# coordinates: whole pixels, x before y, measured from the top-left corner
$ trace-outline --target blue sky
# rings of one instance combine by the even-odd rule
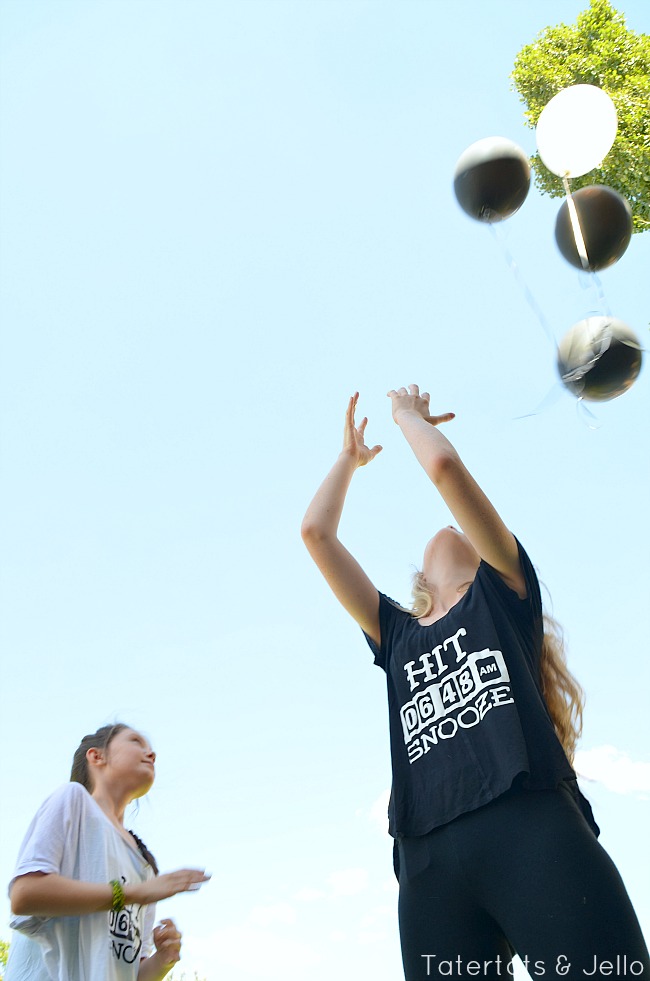
[[[533,559],[568,635],[571,667],[588,693],[580,763],[602,833],[650,937],[647,696],[648,390],[647,365],[628,394],[592,408],[600,428],[590,428],[571,396],[558,390],[553,348],[525,297],[522,283],[536,299],[555,337],[598,308],[597,288],[560,258],[552,233],[559,204],[532,189],[523,208],[493,234],[459,210],[451,186],[456,159],[469,144],[485,136],[506,135],[532,154],[536,143],[508,78],[517,51],[548,23],[573,22],[583,2],[549,0],[544,4],[363,0],[135,0],[2,0],[2,25],[2,245],[3,657],[0,880],[8,881],[21,836],[40,801],[66,778],[80,736],[119,718],[148,733],[159,755],[158,782],[131,822],[166,868],[206,864],[214,878],[199,894],[170,900],[159,911],[176,917],[185,935],[184,971],[234,981],[393,980],[400,975],[395,896],[384,812],[390,778],[384,682],[359,631],[330,596],[299,539],[300,519],[313,492],[338,452],[347,397],[359,389],[370,440],[385,451],[354,480],[340,533],[379,588],[405,601],[425,542],[448,517],[390,418],[387,389],[414,381],[431,391],[434,409],[458,414],[446,432]],[[650,234],[635,237],[621,261],[599,277],[609,306],[648,346]],[[643,0],[622,4],[630,29],[650,34],[650,16]],[[8,903],[1,900],[0,936],[8,937]],[[559,397],[525,420],[550,392]]]

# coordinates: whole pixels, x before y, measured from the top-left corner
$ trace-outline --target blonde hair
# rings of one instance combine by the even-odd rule
[[[415,618],[421,618],[427,616],[433,609],[435,592],[433,587],[426,579],[424,575],[421,571],[416,571],[412,578],[412,608],[409,610]]]
[[[576,747],[582,731],[582,720],[585,697],[583,689],[568,669],[567,664],[563,630],[559,623],[548,614],[544,612],[543,619],[544,632],[540,664],[540,680],[542,693],[559,739],[571,764],[573,764]]]
[[[576,747],[582,731],[582,719],[584,703],[584,692],[567,667],[563,630],[558,622],[545,612],[542,617],[544,630],[539,671],[539,679],[542,693],[557,735],[570,763],[573,764]],[[412,606],[409,612],[416,618],[426,617],[433,611],[435,603],[435,589],[426,579],[422,572],[418,571],[412,577]]]

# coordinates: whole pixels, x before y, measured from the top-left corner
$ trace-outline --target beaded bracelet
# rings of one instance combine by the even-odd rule
[[[112,901],[111,910],[115,912],[119,912],[125,907],[125,899],[124,890],[121,883],[117,880],[111,880],[110,884],[112,888]]]

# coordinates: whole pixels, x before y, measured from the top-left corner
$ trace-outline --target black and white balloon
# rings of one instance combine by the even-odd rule
[[[527,156],[517,144],[504,137],[489,137],[473,143],[462,153],[457,162],[454,174],[454,191],[459,204],[468,215],[477,220],[489,223],[502,221],[514,214],[525,201],[530,185],[530,164]]]
[[[587,268],[591,271],[603,270],[618,261],[627,249],[632,235],[632,213],[627,200],[612,188],[602,185],[591,185],[575,192],[572,196],[578,216],[580,229],[585,247]],[[584,265],[579,252],[568,203],[565,201],[558,212],[555,230],[556,242],[561,253],[568,262],[579,269],[583,269]]]
[[[582,399],[592,401],[606,401],[618,397],[629,389],[639,375],[642,362],[642,350],[638,339],[629,326],[615,318],[604,316],[593,316],[575,323],[562,339],[558,347],[558,369],[562,382],[573,394]]]

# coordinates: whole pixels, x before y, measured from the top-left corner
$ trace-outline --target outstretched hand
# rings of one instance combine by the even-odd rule
[[[437,415],[431,415],[429,406],[430,396],[428,392],[420,394],[418,385],[410,384],[407,390],[404,386],[397,390],[390,390],[387,394],[391,399],[393,420],[399,425],[399,416],[403,413],[416,413],[433,426],[452,420],[456,415],[450,412]]]
[[[343,451],[354,457],[357,467],[363,466],[375,458],[382,448],[379,444],[370,448],[365,443],[365,429],[368,421],[365,416],[358,427],[355,426],[355,412],[359,396],[358,392],[350,398],[346,413],[344,433]]]
[[[195,891],[200,888],[202,884],[209,881],[210,875],[199,869],[181,869],[173,872],[158,875],[141,883],[136,883],[127,887],[126,893],[128,902],[135,902],[145,905],[157,902],[184,892]]]

